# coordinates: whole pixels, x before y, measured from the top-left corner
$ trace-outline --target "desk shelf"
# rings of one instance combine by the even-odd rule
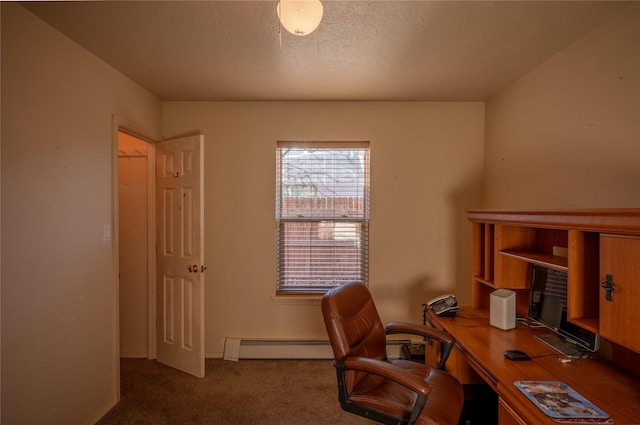
[[[515,249],[513,250],[507,250],[499,251],[498,254],[517,259],[526,263],[529,263],[564,272],[568,272],[568,259],[565,257],[551,255],[549,254],[532,251]]]
[[[495,289],[496,287],[493,281],[489,281],[484,279],[483,277],[475,276],[474,277],[474,281],[481,284],[489,287]]]
[[[575,317],[573,318],[569,318],[568,321],[585,329],[591,332],[595,333],[599,333],[599,317]]]

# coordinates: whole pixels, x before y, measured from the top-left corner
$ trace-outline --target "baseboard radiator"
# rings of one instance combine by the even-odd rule
[[[302,339],[248,339],[228,337],[225,340],[224,355],[224,359],[234,361],[241,359],[333,359],[333,353],[328,340]],[[402,349],[403,345],[410,344],[410,341],[398,340],[392,340],[387,342],[387,354],[389,358],[400,358],[402,355]]]

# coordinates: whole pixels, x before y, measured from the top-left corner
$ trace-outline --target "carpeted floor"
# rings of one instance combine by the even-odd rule
[[[199,379],[150,360],[142,359],[121,359],[121,402],[99,421],[98,425],[126,424],[139,425],[147,424],[172,425],[191,424],[240,425],[244,424],[275,425],[373,424],[368,420],[342,411],[337,400],[337,386],[335,374],[331,361],[323,360],[242,360],[238,362],[225,361],[221,359],[206,359],[206,378]]]

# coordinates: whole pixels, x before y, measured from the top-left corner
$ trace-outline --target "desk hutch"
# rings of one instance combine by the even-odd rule
[[[429,323],[452,333],[458,342],[451,360],[450,371],[464,383],[476,383],[480,377],[499,394],[499,425],[545,423],[553,423],[512,387],[515,380],[562,380],[609,413],[616,423],[640,423],[640,407],[636,406],[640,392],[640,209],[589,209],[581,210],[519,211],[493,210],[472,210],[467,213],[472,226],[472,250],[471,305],[454,319],[438,317],[430,313]],[[516,315],[527,318],[531,283],[531,269],[535,264],[567,273],[567,320],[601,336],[601,358],[589,358],[566,364],[558,362],[554,352],[532,337],[530,329],[520,323],[515,330],[505,331],[489,326],[487,319],[491,292],[504,287],[516,292]],[[536,356],[532,362],[511,362],[501,357],[502,350],[518,348]]]

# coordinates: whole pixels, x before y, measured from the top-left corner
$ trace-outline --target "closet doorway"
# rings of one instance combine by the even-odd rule
[[[153,264],[149,257],[153,239],[153,225],[150,218],[154,212],[150,181],[155,165],[152,147],[147,141],[118,130],[118,200],[119,284],[119,335],[120,357],[149,358],[155,357],[154,334],[149,326],[154,317],[149,305],[150,279],[154,279]]]

